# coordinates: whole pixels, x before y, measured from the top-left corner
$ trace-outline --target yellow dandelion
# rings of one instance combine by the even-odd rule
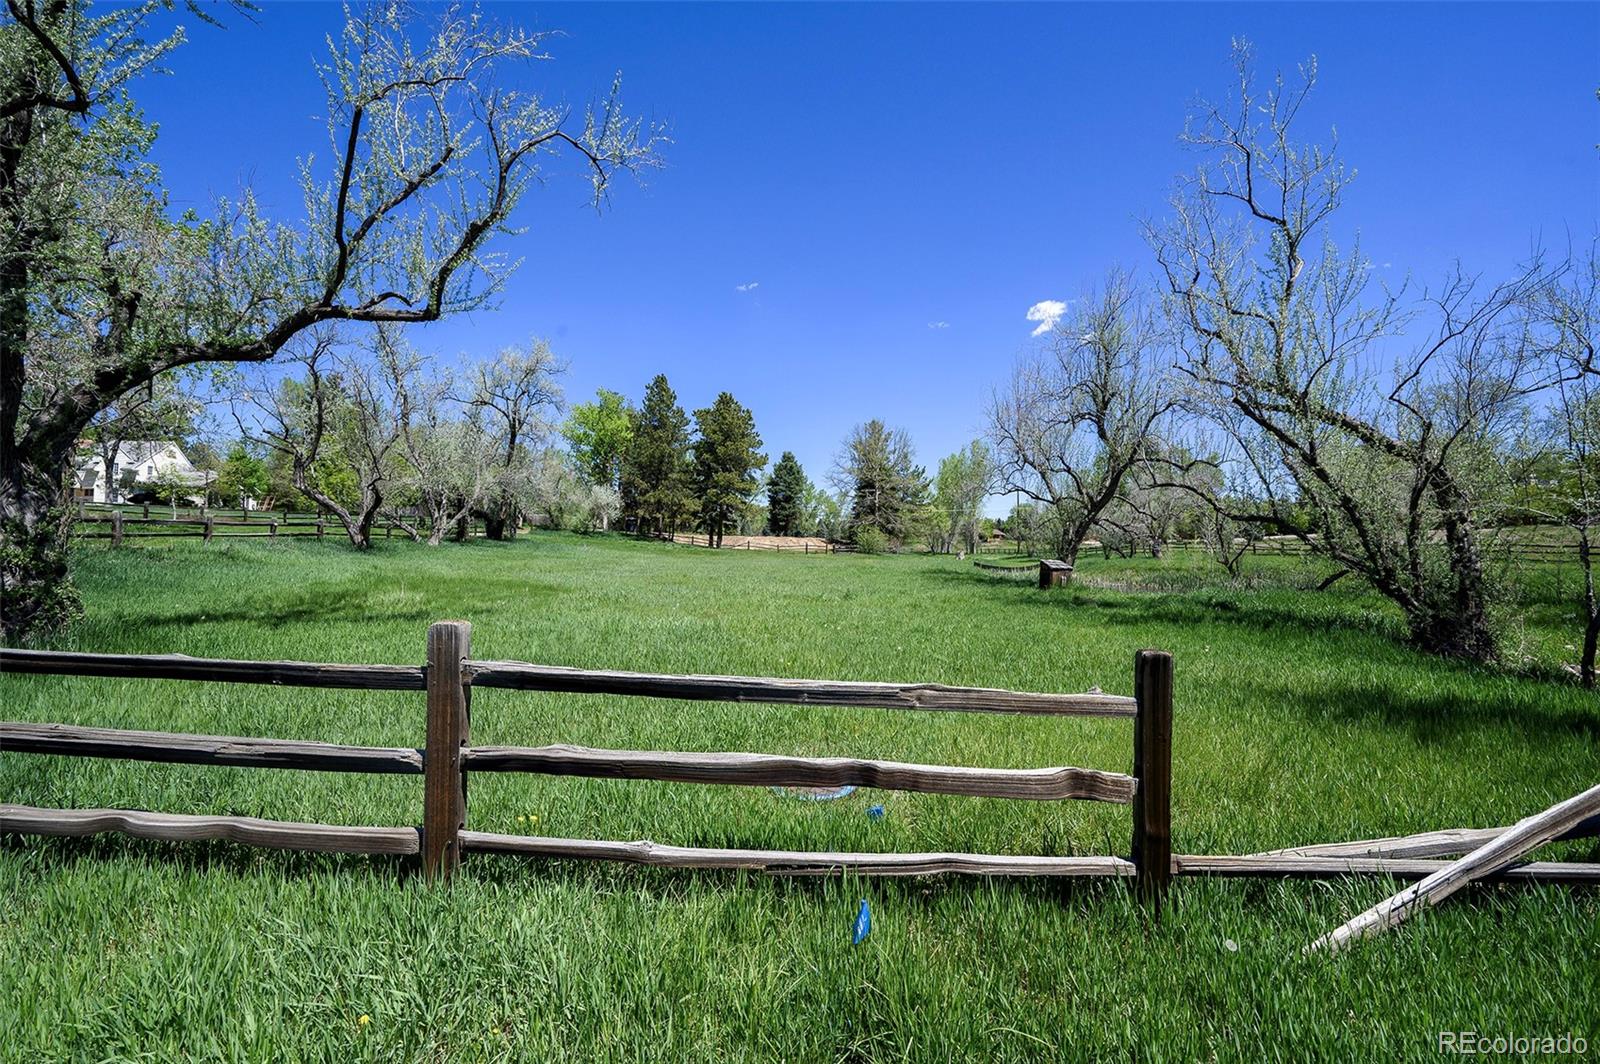
[[[522,815],[517,815],[517,823],[522,823],[526,821],[526,817]]]
[[[366,1014],[362,1014],[357,1019],[358,1026],[366,1027],[371,1021],[370,1015]]]

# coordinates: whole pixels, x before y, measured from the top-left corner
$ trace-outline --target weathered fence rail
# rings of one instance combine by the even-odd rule
[[[908,876],[946,873],[1017,876],[1100,876],[1130,879],[1144,898],[1159,904],[1174,874],[1281,877],[1368,874],[1425,880],[1451,866],[1435,857],[1480,846],[1511,829],[1465,829],[1245,855],[1173,855],[1171,805],[1173,674],[1171,655],[1154,649],[1137,652],[1131,696],[1098,693],[1035,693],[971,687],[593,670],[471,658],[469,625],[444,621],[429,628],[425,665],[340,664],[0,649],[0,672],[426,693],[426,741],[420,748],[355,746],[311,741],[126,730],[60,723],[0,722],[0,752],[255,768],[414,775],[424,777],[421,827],[346,826],[124,809],[54,809],[0,804],[0,833],[82,837],[110,831],[158,841],[223,840],[264,847],[358,854],[418,855],[429,879],[447,879],[467,852],[623,862],[681,868],[762,870],[774,874]],[[467,829],[467,777],[471,772],[505,772],[714,785],[828,787],[852,785],[921,793],[1042,801],[1087,800],[1129,805],[1132,816],[1128,856],[1041,856],[967,853],[850,853],[730,849],[489,833]],[[849,708],[1093,716],[1133,721],[1131,773],[1077,767],[993,768],[757,753],[616,750],[573,746],[471,746],[470,707],[474,688]],[[1525,862],[1492,869],[1495,880],[1600,884],[1600,863]],[[1563,827],[1562,838],[1600,833],[1600,816]]]

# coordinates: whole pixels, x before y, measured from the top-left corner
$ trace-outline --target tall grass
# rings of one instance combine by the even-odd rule
[[[1387,882],[1178,882],[1166,918],[1154,924],[1118,884],[993,881],[805,881],[472,857],[449,890],[426,890],[400,861],[266,853],[221,844],[179,847],[111,838],[10,841],[0,853],[0,1058],[228,1057],[258,1059],[1162,1059],[1435,1055],[1439,1030],[1581,1033],[1600,1045],[1600,897],[1567,888],[1483,888],[1337,960],[1300,958],[1299,946],[1390,891]],[[339,661],[420,662],[427,623],[452,616],[473,621],[474,655],[590,667],[961,683],[1038,690],[1130,692],[1133,651],[1159,645],[1176,655],[1174,834],[1178,852],[1243,852],[1298,843],[1510,822],[1600,777],[1600,711],[1591,695],[1552,679],[1564,634],[1559,603],[1529,600],[1527,667],[1499,672],[1425,659],[1402,646],[1399,618],[1348,580],[1321,594],[1275,584],[1297,560],[1261,560],[1254,589],[1209,583],[1189,560],[1082,563],[1084,582],[1169,581],[1163,593],[1080,586],[1046,593],[953,559],[780,555],[542,534],[514,543],[426,548],[393,543],[361,556],[332,544],[151,542],[79,555],[89,614],[61,648]],[[482,774],[472,778],[469,825],[478,829],[720,846],[1067,854],[1126,852],[1128,810],[1089,803],[1029,803],[863,791],[836,802],[797,802],[757,789]],[[475,742],[852,755],[952,764],[1130,766],[1128,722],[713,704],[480,690],[472,703]],[[7,676],[0,683],[11,719],[420,746],[424,708],[418,695]],[[26,804],[242,814],[340,823],[415,824],[421,815],[417,779],[151,765],[0,753],[0,796]],[[872,936],[849,944],[860,898],[873,906]],[[1568,843],[1556,853],[1594,859],[1593,846]]]

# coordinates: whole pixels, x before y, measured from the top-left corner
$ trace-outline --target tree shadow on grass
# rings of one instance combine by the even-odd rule
[[[1405,733],[1418,745],[1446,744],[1464,733],[1486,729],[1519,731],[1532,740],[1561,736],[1577,736],[1592,743],[1600,740],[1600,706],[1582,707],[1550,704],[1559,699],[1532,697],[1505,698],[1489,693],[1440,693],[1420,694],[1371,682],[1348,682],[1331,684],[1321,683],[1296,690],[1280,689],[1271,697],[1315,728],[1354,724],[1374,724]]]
[[[396,608],[393,604],[379,604],[375,593],[354,593],[342,588],[338,592],[317,596],[308,594],[294,602],[250,602],[233,605],[210,605],[144,616],[138,620],[141,631],[165,628],[183,629],[198,625],[240,623],[275,628],[311,623],[380,621],[414,621],[425,623],[437,620],[438,608],[420,604]]]
[[[1264,684],[1242,677],[1230,685],[1234,692],[1292,710],[1317,727],[1337,723],[1375,723],[1406,731],[1419,743],[1443,742],[1455,735],[1481,729],[1515,727],[1533,736],[1564,734],[1600,739],[1600,701],[1587,707],[1570,705],[1575,687],[1569,678],[1545,665],[1514,670],[1440,658],[1407,648],[1402,619],[1377,605],[1320,597],[1296,607],[1293,596],[1314,596],[1314,592],[1110,592],[1073,586],[1044,592],[1016,581],[987,579],[981,571],[940,570],[934,575],[952,583],[1004,591],[1005,608],[1036,611],[1093,610],[1095,623],[1109,627],[1166,626],[1189,630],[1223,626],[1264,635],[1287,631],[1300,638],[1315,637],[1324,656],[1381,653],[1397,667],[1424,671],[1470,682],[1475,679],[1502,681],[1465,692],[1421,695],[1395,684],[1317,680],[1316,684]],[[1538,686],[1508,696],[1503,680]],[[1342,644],[1329,642],[1330,636],[1347,640]]]
[[[1307,633],[1324,634],[1331,628],[1401,639],[1405,633],[1400,618],[1334,598],[1317,598],[1298,608],[1281,599],[1295,592],[1232,592],[1226,589],[1191,591],[1113,591],[1073,586],[1043,591],[1020,579],[1005,577],[993,578],[983,572],[940,569],[931,574],[936,579],[956,585],[1010,593],[1005,606],[1036,610],[1094,609],[1098,620],[1109,625],[1161,625],[1184,626],[1226,624],[1264,631],[1288,628]]]

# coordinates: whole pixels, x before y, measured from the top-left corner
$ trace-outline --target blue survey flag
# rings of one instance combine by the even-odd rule
[[[881,819],[885,814],[885,807],[881,804],[875,804],[867,809],[867,815],[872,819]]]
[[[862,898],[854,924],[853,937],[853,944],[860,944],[869,934],[871,930],[871,912],[867,901]]]

